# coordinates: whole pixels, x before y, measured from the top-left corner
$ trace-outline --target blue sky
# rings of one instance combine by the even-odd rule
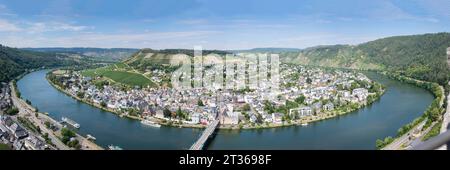
[[[158,0],[111,1],[103,0],[41,0],[37,1],[21,0],[0,0],[0,44],[16,47],[105,47],[152,48],[156,49],[173,48],[192,48],[196,45],[201,45],[205,49],[245,49],[259,47],[280,47],[303,48],[318,45],[341,44],[356,44],[388,36],[416,34],[439,32],[450,32],[450,0],[379,0],[375,1],[357,0]]]

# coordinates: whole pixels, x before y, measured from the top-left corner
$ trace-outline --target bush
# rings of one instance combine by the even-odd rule
[[[422,141],[425,141],[431,138],[440,134],[440,129],[442,125],[442,122],[438,122],[440,123],[436,123],[432,128],[422,139]]]
[[[381,149],[383,148],[394,141],[394,140],[395,139],[390,136],[386,137],[384,140],[378,139],[376,142],[376,147],[377,149]]]
[[[67,128],[63,128],[61,129],[62,141],[63,143],[68,144],[68,142],[69,142],[71,138],[76,136],[75,132],[74,132],[71,130]]]
[[[16,114],[20,112],[19,111],[18,108],[14,107],[12,107],[6,110],[6,114],[13,116],[14,115],[18,115]]]

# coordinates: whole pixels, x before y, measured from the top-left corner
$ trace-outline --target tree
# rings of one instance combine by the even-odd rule
[[[171,112],[168,108],[164,108],[163,113],[164,117],[171,117]]]
[[[306,83],[311,84],[312,83],[312,79],[308,77],[306,80]]]
[[[74,139],[76,140],[72,140],[68,142],[67,141],[67,146],[77,149],[80,149],[81,147],[81,145],[80,145],[78,140]]]
[[[270,114],[274,113],[275,112],[275,108],[274,107],[269,101],[265,100],[264,103],[264,110],[268,112]]]
[[[44,123],[47,128],[50,128],[51,127],[51,123],[49,121],[45,121]]]
[[[176,113],[176,117],[183,119],[186,119],[187,116],[183,113],[180,107],[179,106]]]
[[[355,82],[352,82],[351,85],[350,90],[351,90],[355,89],[359,87],[359,84]]]
[[[70,139],[76,136],[75,132],[74,132],[71,130],[67,128],[62,128],[61,131],[62,138],[61,141],[66,144],[70,141]]]
[[[295,99],[295,102],[299,104],[303,104],[304,103],[305,97],[304,95],[301,95]]]
[[[19,111],[16,107],[10,107],[10,108],[6,110],[6,114],[10,115],[13,116],[11,115],[15,115],[20,112]]]
[[[243,107],[243,111],[250,111],[251,110],[250,105],[246,103]]]
[[[287,111],[288,109],[297,108],[299,104],[298,103],[287,100],[285,104]]]
[[[204,106],[204,105],[203,101],[199,99],[197,103],[199,107],[200,106]]]
[[[106,107],[107,105],[103,100],[100,105],[103,107]]]
[[[77,95],[77,97],[81,98],[85,98],[84,97],[85,94],[82,92],[78,92]]]

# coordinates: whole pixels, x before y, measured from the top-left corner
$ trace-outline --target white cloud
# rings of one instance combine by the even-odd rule
[[[0,19],[0,32],[15,32],[23,30],[15,24],[10,22],[11,21]]]
[[[66,23],[58,22],[32,22],[27,24],[30,25],[27,29],[27,32],[30,33],[53,32],[51,31],[83,31],[93,27],[84,26],[74,25]]]
[[[5,16],[17,16],[17,15],[11,12],[5,5],[1,4],[0,5],[0,15]]]
[[[18,47],[42,47],[46,46],[71,47],[121,47],[144,48],[174,48],[178,47],[183,48],[192,48],[194,44],[201,42],[206,37],[211,35],[221,33],[214,31],[181,31],[179,32],[154,32],[132,33],[112,33],[108,34],[94,33],[77,33],[76,35],[72,35],[52,37],[40,34],[30,34],[10,36],[4,38],[3,41],[7,42],[7,45]]]

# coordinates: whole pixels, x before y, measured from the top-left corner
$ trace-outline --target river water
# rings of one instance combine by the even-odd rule
[[[220,130],[210,144],[208,149],[375,149],[375,143],[376,139],[395,135],[397,130],[403,125],[410,122],[415,118],[420,116],[432,102],[433,98],[431,93],[423,89],[391,79],[375,73],[366,73],[370,78],[387,86],[387,90],[380,100],[369,106],[343,116],[309,124],[307,127],[295,126],[271,129],[245,130]],[[138,121],[120,117],[116,115],[77,101],[52,87],[45,78],[47,70],[41,70],[29,74],[23,77],[17,84],[23,98],[31,101],[33,106],[37,107],[42,112],[48,112],[53,119],[60,120],[63,116],[74,120],[82,126],[78,131],[82,135],[91,134],[97,138],[96,143],[104,147],[111,144],[119,146],[125,149],[188,149],[199,136],[203,130],[199,129],[168,127],[155,128],[143,125]]]

